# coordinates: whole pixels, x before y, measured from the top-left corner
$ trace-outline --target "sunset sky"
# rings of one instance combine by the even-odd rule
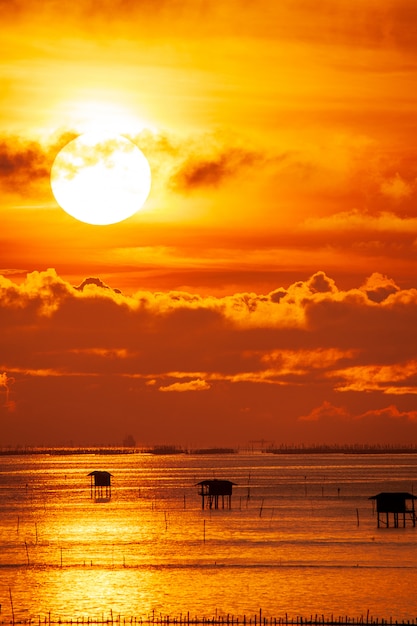
[[[417,6],[414,0],[223,0],[138,0],[56,2],[52,0],[14,0],[2,4],[0,167],[0,446],[120,444],[131,433],[138,445],[173,444],[188,446],[243,445],[255,440],[282,443],[417,443],[417,147]],[[96,226],[77,221],[58,206],[50,187],[50,169],[59,150],[81,133],[103,128],[130,138],[148,158],[152,176],[151,192],[141,211],[116,225]]]

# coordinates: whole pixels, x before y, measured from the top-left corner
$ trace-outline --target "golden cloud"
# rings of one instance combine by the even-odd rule
[[[195,379],[184,382],[176,382],[169,385],[159,387],[159,391],[164,392],[178,392],[201,391],[205,391],[210,389],[210,385],[204,380],[199,379]]]

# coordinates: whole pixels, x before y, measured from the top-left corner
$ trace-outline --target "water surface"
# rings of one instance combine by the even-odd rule
[[[413,491],[417,478],[417,457],[413,454],[395,455],[313,454],[147,455],[143,454],[109,455],[80,454],[0,456],[0,621],[16,620],[61,619],[126,617],[146,617],[155,613],[175,617],[189,613],[199,617],[231,614],[237,617],[259,613],[272,616],[349,615],[412,620],[417,617],[417,528],[378,528],[370,497],[382,491]],[[235,481],[231,510],[202,510],[196,483],[209,477]],[[113,474],[111,500],[91,498],[89,471],[106,470]]]

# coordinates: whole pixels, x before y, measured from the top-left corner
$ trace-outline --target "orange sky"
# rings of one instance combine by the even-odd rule
[[[417,237],[416,78],[417,10],[414,0],[339,0],[234,0],[208,3],[201,0],[114,1],[61,3],[15,0],[4,7],[2,23],[0,174],[0,311],[2,327],[0,350],[0,445],[119,443],[131,432],[139,444],[232,445],[260,438],[278,443],[415,442],[417,434],[416,263]],[[152,170],[152,191],[142,211],[113,226],[91,226],[77,221],[58,207],[50,189],[49,172],[57,151],[73,137],[98,126],[126,135],[144,151]],[[74,289],[92,276],[95,280],[80,290]]]

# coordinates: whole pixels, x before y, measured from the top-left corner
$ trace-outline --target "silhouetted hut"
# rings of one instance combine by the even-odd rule
[[[416,518],[414,502],[417,498],[415,495],[405,492],[382,492],[369,498],[376,501],[377,519],[378,529],[382,524],[389,528],[390,525],[390,513],[392,513],[393,525],[397,529],[400,525],[400,519],[402,522],[402,527],[406,527],[406,519],[410,519],[414,528],[416,524]]]
[[[106,471],[93,471],[88,474],[91,480],[90,483],[91,495],[92,498],[94,492],[94,497],[99,498],[105,497],[107,499],[111,497],[111,474]]]
[[[212,508],[219,509],[219,499],[221,496],[222,508],[225,508],[225,499],[226,499],[227,508],[231,509],[231,504],[232,490],[234,483],[230,481],[226,480],[210,479],[212,480],[204,480],[198,483],[199,489],[199,494],[202,498],[202,508]]]

